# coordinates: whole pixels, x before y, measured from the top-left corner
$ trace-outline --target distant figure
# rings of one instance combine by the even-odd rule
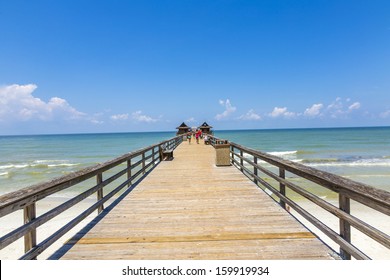
[[[204,138],[204,144],[208,145],[209,144],[209,140],[207,135],[205,135]]]
[[[199,144],[199,139],[201,135],[201,130],[197,129],[199,130],[197,130],[195,135],[197,144]]]
[[[187,138],[190,145],[191,143],[192,133],[190,132],[188,132],[187,134]]]

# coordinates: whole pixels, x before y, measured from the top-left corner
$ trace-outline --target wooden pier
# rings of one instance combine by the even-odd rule
[[[174,152],[174,159],[162,162],[132,191],[91,228],[81,232],[67,243],[53,258],[70,259],[248,259],[335,259],[336,255],[301,224],[282,208],[236,168],[232,166],[215,167],[215,151],[211,145],[197,144],[194,140],[191,144],[184,142]]]
[[[35,259],[87,217],[96,214],[95,218],[57,250],[50,259],[204,259],[369,259],[371,258],[354,245],[351,235],[352,228],[390,250],[390,235],[354,216],[350,201],[362,204],[374,211],[390,217],[390,193],[367,185],[283,159],[208,135],[208,144],[183,141],[183,136],[179,136],[123,155],[109,161],[74,172],[52,180],[0,196],[0,218],[18,212],[23,214],[24,224],[0,237],[0,250],[23,238],[24,242],[24,251],[19,259]],[[88,198],[93,198],[97,200],[43,240],[37,229],[45,226],[47,222]],[[81,191],[68,200],[37,216],[37,205],[48,197],[74,186],[81,186]],[[330,228],[313,213],[307,212],[292,196],[293,192],[331,214],[339,223],[339,230]],[[287,211],[290,207],[339,246],[340,251],[336,252],[326,245]],[[324,188],[338,196],[338,205],[326,201],[291,178],[299,178],[319,189]]]

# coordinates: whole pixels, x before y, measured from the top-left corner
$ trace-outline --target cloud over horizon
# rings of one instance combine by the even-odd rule
[[[237,119],[242,120],[252,120],[250,121],[257,120],[262,120],[262,117],[258,114],[252,109],[250,109],[246,114],[242,115]]]
[[[156,117],[151,116],[138,109],[131,112],[123,113],[112,112],[112,109],[102,109],[95,112],[84,113],[72,106],[66,99],[56,96],[52,97],[46,102],[35,95],[38,86],[32,83],[23,85],[15,84],[0,86],[0,123],[3,128],[15,126],[17,124],[33,125],[44,129],[44,123],[50,122],[61,130],[62,124],[67,124],[76,130],[118,130],[139,129],[140,124],[148,124],[147,129],[155,129],[152,124],[157,124],[165,130],[170,121],[164,119],[163,114]],[[232,104],[229,98],[218,101],[218,108],[223,108],[222,112],[215,115],[214,120],[223,122],[230,121],[233,125],[241,122],[240,126],[247,122],[247,125],[253,125],[253,122],[264,123],[265,126],[272,126],[276,120],[278,126],[284,122],[288,126],[288,121],[298,121],[311,120],[327,121],[348,120],[362,115],[385,119],[390,117],[390,110],[385,110],[381,113],[371,113],[367,111],[362,112],[362,102],[346,98],[338,97],[327,104],[323,102],[317,102],[300,110],[291,110],[286,106],[276,106],[267,113],[258,113],[259,110],[267,110],[267,108],[257,107],[244,110],[240,110]],[[197,122],[195,116],[185,119],[189,124]],[[190,115],[196,111],[188,111]],[[257,104],[249,104],[252,106]]]
[[[323,104],[319,103],[318,104],[314,104],[309,108],[306,109],[303,114],[306,116],[310,117],[314,117],[322,115],[321,114],[321,110],[324,106]]]
[[[297,114],[293,112],[289,112],[287,109],[287,107],[274,107],[273,111],[268,115],[273,118],[283,117],[287,119],[293,118],[297,116]]]
[[[215,117],[216,120],[220,120],[227,119],[230,115],[236,111],[236,107],[232,106],[232,105],[229,99],[226,99],[226,101],[222,100],[219,100],[219,104],[224,107],[225,107],[225,111],[220,114],[217,114]]]
[[[44,121],[55,120],[53,119],[70,120],[84,118],[86,114],[77,110],[73,107],[64,99],[57,97],[53,97],[47,102],[43,101],[39,98],[33,96],[33,92],[37,89],[37,85],[33,84],[21,85],[14,84],[0,87],[0,121],[26,121],[34,119]]]

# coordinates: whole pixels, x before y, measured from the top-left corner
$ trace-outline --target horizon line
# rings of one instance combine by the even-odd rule
[[[0,137],[5,137],[38,136],[55,136],[78,135],[83,135],[106,134],[128,134],[132,133],[136,134],[143,133],[161,133],[178,132],[175,130],[160,130],[156,131],[128,131],[106,132],[85,132],[63,133],[52,133],[30,134],[0,134]],[[363,128],[390,128],[390,126],[378,125],[380,126],[344,126],[336,127],[338,126],[320,127],[309,127],[277,128],[253,128],[231,129],[213,129],[213,131],[218,131],[222,132],[227,131],[248,131],[265,130],[263,131],[270,130],[299,130],[322,129],[340,129]]]

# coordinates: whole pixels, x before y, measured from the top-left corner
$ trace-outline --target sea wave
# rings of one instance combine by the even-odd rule
[[[273,151],[275,152],[269,152],[269,154],[276,156],[282,157],[287,156],[295,155],[299,152],[297,151],[277,151],[279,152]]]
[[[31,166],[36,167],[41,167],[39,166],[46,167],[65,167],[76,166],[80,164],[78,163],[72,163],[68,160],[35,160]]]
[[[12,169],[25,168],[29,166],[29,164],[8,164],[4,165],[0,165],[0,170],[8,169]]]
[[[2,165],[0,165],[0,171],[3,170],[21,169],[28,168],[43,169],[57,167],[71,167],[80,165],[80,163],[72,163],[66,160],[36,160],[32,162],[22,163],[9,163]]]
[[[389,167],[390,165],[390,159],[384,158],[371,158],[369,159],[361,159],[352,161],[348,161],[336,159],[306,159],[302,161],[303,164],[308,165],[313,167],[330,166],[336,166],[340,167],[344,166],[355,167]]]

